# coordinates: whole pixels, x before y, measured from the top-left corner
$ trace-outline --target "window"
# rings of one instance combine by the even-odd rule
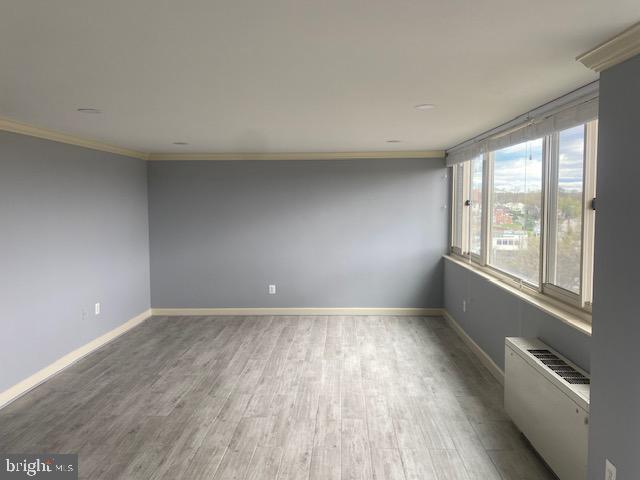
[[[453,182],[454,186],[452,197],[453,210],[452,217],[452,249],[455,253],[465,255],[472,254],[477,256],[481,255],[483,173],[483,159],[481,155],[472,160],[455,165],[453,169]]]
[[[452,233],[452,252],[466,257],[503,279],[523,288],[527,288],[581,308],[590,308],[592,292],[593,238],[595,218],[592,202],[595,196],[595,174],[597,142],[597,119],[520,143],[503,142],[500,147],[454,166]]]
[[[538,139],[502,149],[491,154],[492,168],[491,224],[490,229],[491,246],[488,264],[499,270],[523,280],[535,286],[539,285],[542,200],[542,161],[543,139]]]
[[[483,188],[483,156],[478,156],[470,161],[470,192],[469,196],[470,208],[469,229],[470,227],[469,240],[469,252],[474,255],[480,256],[482,245],[482,206],[483,200],[482,196]]]
[[[464,233],[465,226],[467,225],[467,212],[465,206],[467,195],[468,162],[456,164],[453,168],[453,182],[454,186],[452,194],[453,215],[452,220],[452,249],[454,253],[461,254],[466,254],[467,250],[467,237]]]
[[[562,131],[555,135],[557,145],[551,155],[550,182],[549,211],[548,282],[566,290],[579,294],[581,283],[580,259],[582,252],[582,200],[583,194],[585,125]]]
[[[561,295],[572,294],[583,297],[586,302],[591,302],[591,285],[593,229],[593,212],[591,202],[595,195],[595,145],[597,133],[597,121],[556,132],[551,137],[548,174],[549,179],[548,212],[547,257],[546,288],[561,289],[555,292]]]

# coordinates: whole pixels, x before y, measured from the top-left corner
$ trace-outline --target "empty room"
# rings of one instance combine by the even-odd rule
[[[485,1],[129,0],[0,0],[0,479],[169,480],[640,480],[640,256],[640,224],[632,210],[640,176],[640,3],[636,0]]]

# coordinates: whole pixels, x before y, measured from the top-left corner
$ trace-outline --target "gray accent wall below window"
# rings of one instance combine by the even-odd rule
[[[445,306],[448,312],[471,338],[483,349],[500,368],[504,371],[504,351],[505,337],[537,337],[584,369],[590,371],[590,337],[526,302],[474,272],[447,259],[445,263]],[[463,301],[466,301],[466,311],[463,310]]]

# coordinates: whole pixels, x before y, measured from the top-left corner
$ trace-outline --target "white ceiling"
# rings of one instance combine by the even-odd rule
[[[0,11],[0,116],[29,124],[146,152],[289,152],[414,150],[446,148],[597,78],[573,58],[640,20],[639,0],[253,0],[3,0]],[[437,109],[420,112],[412,108],[418,103],[436,103]],[[100,116],[76,112],[82,106],[102,109]],[[173,141],[189,141],[189,146],[175,147]],[[386,143],[387,139],[399,139],[402,143]]]

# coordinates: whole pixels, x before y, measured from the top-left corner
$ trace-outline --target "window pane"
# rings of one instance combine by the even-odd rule
[[[582,248],[583,192],[585,129],[584,124],[576,127],[559,132],[557,164],[557,176],[550,188],[555,188],[555,212],[549,212],[555,217],[551,223],[549,239],[552,243],[549,254],[549,282],[579,295],[581,284],[581,252]]]
[[[541,215],[542,197],[542,161],[543,139],[537,139],[493,152],[493,189],[491,207],[491,225],[490,264],[497,268],[535,285],[539,284]]]
[[[482,194],[483,156],[475,157],[471,162],[471,175],[470,198],[471,203],[470,214],[470,252],[477,255],[481,255],[481,241],[482,219]]]
[[[452,240],[452,246],[461,250],[462,248],[463,211],[464,207],[463,184],[464,179],[463,164],[457,164],[453,166],[454,174],[453,193],[452,198],[453,204],[453,217]]]

